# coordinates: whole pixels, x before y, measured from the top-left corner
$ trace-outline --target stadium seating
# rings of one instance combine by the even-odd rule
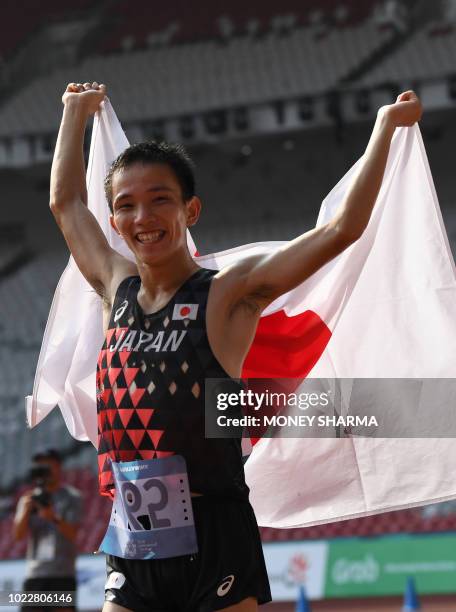
[[[234,0],[222,9],[216,4],[205,4],[202,11],[195,10],[195,5],[183,2],[175,2],[171,5],[158,7],[146,0],[138,0],[132,3],[127,0],[122,0],[113,5],[109,18],[113,26],[94,50],[103,53],[147,46],[150,32],[162,33],[161,41],[174,43],[193,42],[200,40],[227,38],[221,25],[221,19],[232,24],[230,28],[232,38],[248,32],[248,24],[252,19],[258,22],[257,34],[264,34],[279,25],[278,16],[293,16],[289,23],[304,25],[326,24],[330,27],[341,27],[359,23],[369,15],[374,3],[370,1],[361,3],[348,0],[342,3],[332,0],[307,2],[304,4],[295,0],[287,0],[278,6],[273,1],[252,2],[247,5],[240,0]],[[172,26],[172,33],[168,40],[166,32]],[[124,43],[127,38],[131,40],[130,45]]]
[[[441,22],[434,21],[419,30],[391,55],[381,62],[362,78],[361,83],[366,86],[373,86],[384,83],[393,82],[399,83],[433,79],[450,76],[455,73],[455,66],[454,59],[456,51],[456,29],[450,28],[440,29]]]
[[[81,81],[96,79],[109,85],[111,98],[121,120],[131,123],[166,117],[173,117],[248,104],[256,104],[325,92],[332,88],[349,72],[390,38],[390,33],[380,30],[371,21],[330,30],[324,40],[316,39],[312,27],[297,28],[283,38],[270,33],[254,42],[245,36],[233,39],[229,45],[221,46],[213,41],[209,41],[130,53],[87,58],[72,70],[72,80]],[[69,79],[67,68],[28,83],[0,109],[0,138],[21,134],[47,134],[55,132],[61,113],[61,94]]]
[[[426,518],[420,509],[396,511],[355,519],[306,528],[302,528],[287,530],[280,530],[268,528],[261,528],[262,539],[266,542],[292,540],[321,539],[339,537],[371,537],[389,534],[412,533],[421,533],[451,531],[456,530],[456,507],[453,502],[451,512],[446,515],[440,514],[440,505],[429,506],[424,508],[433,508],[437,511],[433,518]]]
[[[24,2],[6,2],[2,3],[2,24],[9,24],[11,27],[3,27],[0,39],[0,57],[7,57],[20,48],[21,44],[36,31],[39,27],[49,23],[49,20],[61,20],[66,19],[77,14],[85,14],[90,5],[94,5],[94,0],[71,0],[71,2],[63,3],[59,0],[40,0],[39,3],[29,3],[24,7]]]
[[[168,5],[152,3],[145,0],[117,0],[101,6],[93,0],[73,0],[63,3],[56,0],[45,0],[28,6],[25,11],[22,3],[7,3],[3,8],[2,18],[4,23],[14,23],[14,28],[5,28],[0,43],[0,54],[7,56],[19,49],[22,43],[50,22],[67,21],[73,18],[82,18],[89,21],[102,11],[103,24],[102,35],[98,36],[93,51],[104,53],[128,48],[124,41],[129,38],[133,47],[146,46],[152,32],[160,35],[154,39],[166,43],[178,43],[220,38],[224,28],[219,25],[223,19],[231,21],[234,36],[246,33],[252,20],[258,22],[257,33],[263,34],[271,29],[289,29],[286,24],[315,25],[323,24],[328,27],[341,27],[359,23],[370,15],[375,4],[374,0],[359,3],[354,0],[346,0],[342,3],[336,0],[313,0],[304,4],[295,0],[287,0],[278,5],[271,0],[255,1],[247,5],[240,0],[234,0],[226,7],[206,3],[200,6],[196,3],[189,4],[181,0]]]
[[[33,260],[26,264],[17,272],[0,281],[0,300],[2,304],[2,321],[0,328],[0,404],[4,421],[0,432],[0,460],[3,466],[0,481],[0,489],[7,489],[13,482],[24,478],[27,473],[31,456],[37,449],[50,445],[50,440],[63,450],[68,449],[75,443],[66,433],[66,426],[57,411],[49,416],[32,434],[26,427],[24,404],[24,397],[31,393],[39,351],[52,296],[63,262],[61,253],[57,255],[51,253]]]

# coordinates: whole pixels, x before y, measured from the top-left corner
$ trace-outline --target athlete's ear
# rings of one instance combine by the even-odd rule
[[[201,201],[198,196],[194,196],[185,202],[187,210],[187,227],[193,226],[198,220],[201,211],[202,205]]]
[[[114,216],[111,214],[109,218],[109,219],[111,226],[118,235],[120,235],[120,233],[117,228],[115,222]]]

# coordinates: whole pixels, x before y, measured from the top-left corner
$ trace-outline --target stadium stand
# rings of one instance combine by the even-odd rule
[[[163,4],[159,6],[146,0],[137,0],[133,3],[126,0],[98,3],[93,0],[72,0],[63,4],[55,0],[45,0],[38,5],[27,0],[4,2],[3,17],[5,23],[14,23],[15,27],[4,30],[0,44],[0,54],[6,58],[20,49],[26,41],[46,28],[49,23],[65,22],[83,18],[88,22],[101,12],[100,18],[102,35],[97,37],[95,46],[83,52],[106,53],[125,49],[125,39],[130,38],[134,47],[146,47],[151,33],[162,35],[152,39],[159,43],[178,43],[220,38],[222,33],[220,23],[222,17],[232,22],[234,36],[248,32],[250,21],[257,20],[259,27],[254,30],[262,34],[272,29],[282,31],[299,24],[304,25],[325,23],[333,28],[361,22],[369,15],[375,3],[371,0],[363,3],[347,0],[342,3],[333,0],[315,1],[303,3],[291,0],[281,3],[280,8],[273,1],[253,2],[246,6],[241,0],[235,0],[221,10],[216,4],[175,2],[169,5]]]
[[[61,2],[54,0],[44,0],[38,4],[33,2],[21,0],[20,2],[14,1],[7,1],[2,4],[2,22],[6,24],[14,24],[14,27],[2,28],[2,35],[0,39],[0,55],[4,58],[6,58],[19,49],[26,39],[31,36],[42,26],[49,23],[49,19],[59,20],[64,18],[68,18],[67,9]],[[78,11],[83,11],[88,8],[92,0],[72,0],[71,7],[73,16]]]
[[[29,255],[29,250],[26,243],[24,228],[22,224],[11,223],[0,226],[0,278],[5,275],[13,272],[26,260]]]
[[[61,270],[62,258],[47,254],[25,263],[18,271],[0,280],[0,300],[2,304],[2,322],[0,330],[0,404],[4,420],[0,433],[0,460],[3,466],[0,484],[0,489],[4,490],[26,477],[31,456],[38,449],[55,440],[64,451],[75,447],[76,443],[66,434],[65,424],[57,412],[46,419],[45,425],[37,428],[33,435],[25,426],[24,397],[31,392],[39,351],[50,304],[50,300]]]
[[[106,53],[147,46],[150,42],[150,32],[163,35],[151,39],[156,43],[182,43],[211,39],[215,40],[226,39],[242,35],[249,31],[249,23],[255,19],[259,25],[254,29],[256,35],[261,35],[271,30],[282,31],[290,30],[296,25],[316,25],[323,24],[327,27],[342,27],[359,23],[369,15],[374,3],[370,1],[361,3],[348,0],[342,3],[331,0],[306,2],[305,4],[291,0],[281,3],[280,8],[273,1],[253,2],[246,6],[241,0],[235,0],[221,10],[218,5],[205,5],[202,11],[195,10],[195,5],[180,1],[160,8],[144,0],[133,3],[122,0],[113,5],[109,18],[112,28],[100,42],[95,51]],[[130,40],[130,44],[125,44],[125,40]]]
[[[417,31],[394,53],[386,58],[361,79],[361,83],[366,86],[374,86],[379,84],[393,81],[400,82],[407,82],[434,79],[453,75],[455,71],[454,57],[456,50],[456,29],[450,28],[441,29],[442,21],[433,21]]]
[[[297,28],[282,38],[271,32],[254,42],[245,36],[233,39],[229,45],[220,46],[216,41],[205,41],[131,53],[88,57],[72,70],[73,80],[97,79],[110,84],[110,93],[120,119],[136,122],[251,104],[325,92],[332,88],[368,56],[391,39],[391,33],[378,28],[374,22],[364,21],[329,30],[324,39],[316,38],[312,26]],[[59,102],[63,86],[68,80],[69,69],[67,67],[48,76],[35,79],[10,98],[0,110],[0,137],[9,137],[21,134],[39,134],[54,133],[61,111]]]

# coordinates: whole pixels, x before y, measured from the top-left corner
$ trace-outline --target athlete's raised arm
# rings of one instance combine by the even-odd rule
[[[88,118],[98,110],[106,92],[105,86],[94,83],[77,84],[72,83],[67,86],[62,98],[64,109],[52,164],[50,191],[50,207],[72,254],[82,274],[98,293],[110,301],[117,286],[123,277],[136,273],[136,267],[110,247],[95,217],[87,208],[87,195],[83,149],[84,133]]]
[[[263,309],[277,297],[296,287],[332,259],[338,255],[361,236],[367,225],[381,186],[393,134],[397,126],[411,126],[421,118],[422,108],[420,101],[413,91],[407,91],[398,96],[396,103],[382,107],[379,111],[373,132],[357,173],[343,201],[334,218],[327,224],[304,234],[289,243],[274,254],[245,261],[232,269],[233,280],[231,287],[238,295],[232,298],[249,299]]]

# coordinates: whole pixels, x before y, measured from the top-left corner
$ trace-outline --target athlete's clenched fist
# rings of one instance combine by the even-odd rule
[[[423,111],[423,108],[420,100],[414,91],[410,90],[400,94],[394,104],[383,106],[379,112],[385,114],[385,115],[394,127],[409,127],[421,119]]]
[[[89,114],[93,114],[99,110],[101,102],[104,100],[106,93],[106,85],[95,82],[91,83],[87,82],[83,84],[79,83],[69,83],[62,97],[62,101],[64,105],[70,104],[76,104],[85,110]]]

